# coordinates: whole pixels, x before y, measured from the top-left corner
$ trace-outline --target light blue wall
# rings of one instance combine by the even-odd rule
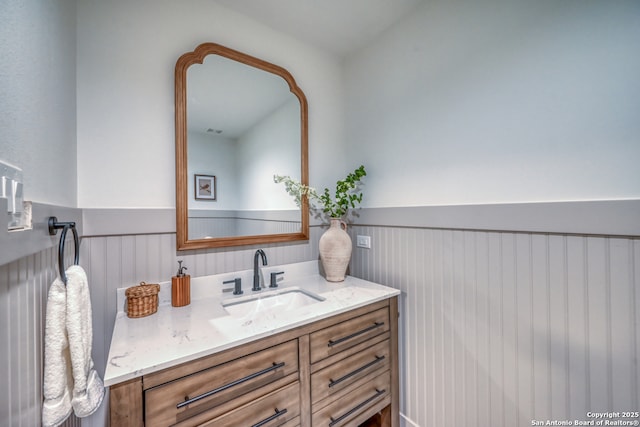
[[[242,190],[238,195],[240,200],[236,208],[249,210],[298,209],[292,197],[287,194],[282,184],[276,184],[273,180],[273,174],[287,175],[300,180],[300,160],[301,156],[300,145],[300,102],[295,96],[291,95],[291,100],[282,105],[260,121],[239,138],[238,142],[239,164],[239,184]]]
[[[24,199],[44,203],[75,207],[77,202],[76,145],[76,49],[76,0],[36,1],[19,1],[1,0],[0,5],[0,92],[0,158],[23,169],[24,183]]]
[[[345,71],[348,157],[352,163],[367,165],[366,206],[390,206],[621,199],[640,197],[640,78],[640,3],[636,1],[582,1],[429,0],[366,48],[347,60]]]

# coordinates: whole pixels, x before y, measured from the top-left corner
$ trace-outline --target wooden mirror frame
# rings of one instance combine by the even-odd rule
[[[300,101],[301,137],[301,171],[300,182],[308,186],[308,109],[306,97],[302,91],[297,85],[292,75],[284,68],[215,43],[202,43],[192,52],[185,53],[177,61],[175,71],[175,120],[176,142],[176,226],[177,250],[188,250],[295,241],[309,239],[309,206],[305,197],[300,207],[301,215],[301,231],[295,233],[237,236],[189,240],[188,229],[188,210],[187,127],[187,117],[186,80],[188,67],[195,64],[202,64],[207,55],[214,54],[254,67],[281,77],[288,83],[290,90]]]

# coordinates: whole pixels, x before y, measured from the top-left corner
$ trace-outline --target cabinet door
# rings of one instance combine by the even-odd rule
[[[375,336],[383,333],[389,330],[389,312],[387,306],[380,309],[312,333],[310,337],[311,355],[311,363],[315,363],[323,359],[367,340]]]
[[[251,398],[255,398],[256,390],[262,390],[264,395],[281,386],[283,381],[287,383],[298,380],[298,347],[297,340],[293,340],[178,379],[145,391],[145,416],[146,426],[163,426],[176,424],[212,408],[229,410],[246,403],[251,392]],[[232,404],[221,405],[232,400]]]

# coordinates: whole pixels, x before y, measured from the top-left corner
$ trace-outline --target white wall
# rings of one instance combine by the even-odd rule
[[[239,209],[297,209],[292,197],[287,194],[283,184],[276,184],[273,180],[274,173],[280,175],[288,175],[300,180],[300,104],[298,99],[292,95],[292,99],[271,113],[240,137],[238,149],[240,162],[238,166],[241,170],[239,183],[241,187]]]
[[[640,4],[636,1],[512,1],[430,0],[368,47],[347,61],[345,74],[348,157],[354,163],[367,165],[365,204],[370,207],[571,200],[640,198],[640,78]]]
[[[341,94],[341,69],[337,58],[308,46],[263,25],[206,0],[190,0],[177,2],[152,0],[114,1],[87,0],[78,3],[78,205],[83,208],[110,207],[171,207],[175,206],[174,123],[174,67],[178,57],[203,42],[216,42],[282,66],[294,76],[309,101],[310,156],[313,160],[310,171],[312,181],[322,185],[334,178],[325,178],[325,171],[316,165],[330,164],[333,153],[343,153],[343,116]]]
[[[23,169],[25,200],[71,207],[76,207],[76,119],[75,56],[76,28],[74,0],[38,1],[4,1],[0,2],[0,89],[0,158]]]

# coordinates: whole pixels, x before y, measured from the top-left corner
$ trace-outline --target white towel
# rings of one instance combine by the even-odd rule
[[[58,426],[68,418],[72,411],[71,398],[71,389],[72,383],[69,349],[66,328],[66,292],[65,285],[60,279],[56,279],[49,289],[46,313],[44,360],[44,385],[43,389],[44,399],[42,414],[43,427]]]
[[[92,314],[88,283],[86,272],[79,266],[75,265],[68,268],[66,272],[67,280],[67,297],[66,326],[69,343],[73,379],[74,383],[73,388],[72,406],[76,415],[81,418],[90,415],[98,409],[103,399],[105,390],[102,380],[96,372],[91,356],[92,344]]]
[[[80,266],[72,266],[66,270],[67,287],[58,278],[51,287],[47,309],[47,325],[45,331],[45,402],[43,408],[43,426],[56,426],[70,415],[71,406],[79,418],[88,416],[97,410],[102,402],[105,392],[103,383],[96,371],[91,357],[92,341],[92,315],[87,276]],[[65,308],[62,316],[59,309],[60,301],[65,301]],[[49,339],[50,322],[52,324],[51,339]],[[52,313],[50,318],[48,309],[52,304]],[[54,393],[47,393],[47,389],[56,391]],[[59,347],[65,351],[58,352]],[[59,333],[61,328],[64,333]]]

